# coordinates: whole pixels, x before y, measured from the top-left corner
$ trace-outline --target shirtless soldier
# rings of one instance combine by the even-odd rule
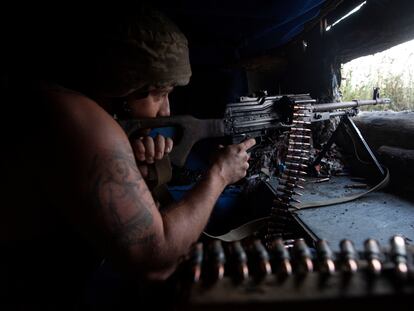
[[[169,94],[174,87],[189,84],[191,72],[186,38],[172,22],[155,10],[137,11],[94,28],[94,37],[87,48],[79,49],[77,57],[68,68],[53,66],[39,79],[32,79],[24,95],[14,93],[12,77],[8,100],[16,105],[9,109],[15,112],[20,109],[17,98],[27,110],[15,135],[19,135],[18,142],[2,132],[9,152],[3,154],[2,163],[4,196],[6,204],[2,204],[2,241],[8,251],[19,258],[14,265],[28,266],[25,273],[33,274],[37,267],[30,263],[30,257],[47,258],[33,262],[45,269],[77,271],[89,247],[114,262],[120,267],[144,279],[163,280],[169,277],[204,229],[216,201],[226,186],[243,178],[248,168],[248,149],[256,143],[253,139],[221,149],[204,176],[183,199],[168,206],[160,212],[146,184],[147,166],[169,153],[173,147],[172,140],[159,135],[154,139],[148,136],[139,137],[131,142],[113,117],[115,110],[126,109],[131,117],[154,117],[170,115]],[[83,250],[79,251],[80,240],[87,241]],[[30,284],[36,286],[35,278],[43,276],[36,274]],[[70,258],[70,265],[62,264]]]

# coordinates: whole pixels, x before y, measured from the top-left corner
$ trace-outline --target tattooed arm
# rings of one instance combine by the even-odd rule
[[[154,237],[153,233],[146,234],[146,232],[153,224],[154,220],[149,208],[152,203],[151,198],[147,197],[147,190],[137,169],[134,161],[127,152],[120,150],[108,151],[103,154],[97,154],[94,159],[90,172],[90,179],[93,183],[90,193],[93,200],[95,211],[101,214],[104,210],[111,229],[111,239],[123,246],[127,248],[132,245],[149,243]],[[131,206],[131,209],[124,212],[123,206]],[[143,200],[146,196],[147,202]]]
[[[114,259],[127,265],[148,278],[163,279],[171,273],[184,255],[188,253],[190,247],[198,238],[206,224],[216,200],[227,184],[232,183],[244,176],[248,167],[246,150],[254,144],[254,140],[225,148],[210,169],[203,180],[181,201],[171,206],[161,215],[137,167],[131,147],[127,137],[115,121],[100,107],[93,101],[77,94],[53,90],[48,92],[48,101],[56,127],[60,144],[58,155],[65,161],[65,174],[58,173],[66,184],[63,201],[66,202],[72,214],[76,215],[75,222],[86,224],[87,231],[92,231],[94,237],[99,237],[101,244],[106,244]]]

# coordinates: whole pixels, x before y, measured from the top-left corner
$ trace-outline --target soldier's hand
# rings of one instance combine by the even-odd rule
[[[144,178],[147,176],[148,172],[147,165],[149,164],[153,164],[155,160],[159,160],[163,158],[166,154],[170,153],[173,147],[173,143],[172,139],[158,134],[155,138],[148,136],[140,137],[132,141],[131,144],[135,157],[137,164]]]
[[[247,151],[249,149],[256,144],[255,139],[249,139],[239,144],[231,145],[222,148],[216,156],[214,161],[213,166],[221,176],[224,180],[226,184],[231,184],[236,182],[246,176],[246,173],[249,167],[248,161],[250,157]]]

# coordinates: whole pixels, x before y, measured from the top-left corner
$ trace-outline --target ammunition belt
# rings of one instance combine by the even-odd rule
[[[268,248],[275,238],[283,238],[286,229],[286,225],[289,219],[289,212],[293,207],[291,202],[302,203],[295,197],[303,195],[296,189],[303,189],[303,184],[306,180],[302,177],[307,175],[307,163],[309,160],[309,156],[311,145],[311,130],[307,127],[311,124],[310,119],[310,110],[312,101],[301,100],[299,104],[293,103],[293,112],[292,123],[287,137],[288,141],[287,151],[279,178],[279,185],[277,189],[277,195],[273,206],[272,207],[267,227],[266,242]]]
[[[186,289],[190,288],[190,300],[197,303],[227,303],[236,298],[245,303],[249,301],[280,301],[286,299],[334,298],[350,296],[408,294],[414,294],[414,249],[407,245],[402,236],[392,236],[387,247],[381,247],[375,239],[366,239],[361,250],[357,250],[351,240],[344,239],[339,244],[339,251],[333,251],[326,240],[320,240],[310,246],[302,239],[289,241],[277,238],[271,242],[269,249],[258,239],[253,239],[228,243],[224,243],[219,240],[209,240],[196,244],[187,258],[178,271],[180,280]]]

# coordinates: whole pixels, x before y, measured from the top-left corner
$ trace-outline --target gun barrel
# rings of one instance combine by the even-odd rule
[[[325,112],[330,111],[336,109],[341,109],[354,108],[362,106],[373,105],[384,104],[388,104],[392,101],[388,98],[377,98],[379,99],[363,100],[355,100],[348,102],[325,103],[322,104],[312,105],[313,111],[314,112]]]

